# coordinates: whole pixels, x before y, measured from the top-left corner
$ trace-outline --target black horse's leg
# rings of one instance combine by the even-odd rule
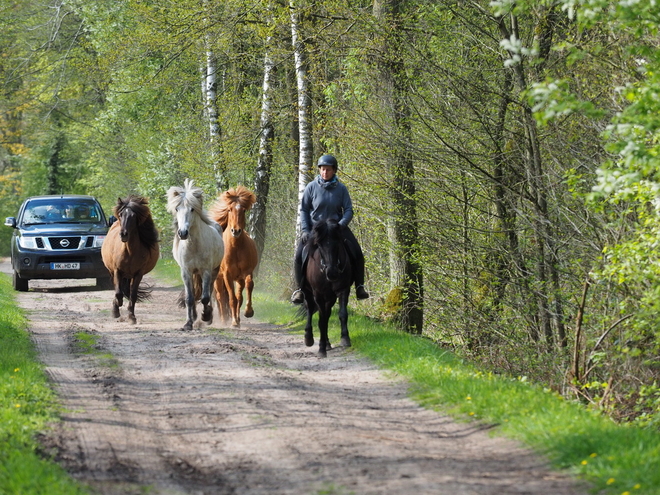
[[[136,319],[134,311],[135,310],[135,306],[138,296],[139,285],[143,277],[141,273],[137,273],[130,282],[130,296],[129,301],[127,306],[128,314],[129,319],[132,324],[136,324]]]
[[[319,323],[318,321],[320,335],[319,348],[319,357],[327,357],[327,350],[331,348],[328,336],[328,325],[334,303],[334,301],[325,301],[321,304],[319,304]]]
[[[304,306],[306,310],[306,315],[307,319],[305,329],[305,344],[308,348],[314,345],[313,324],[313,315],[317,312],[318,308],[314,299],[313,294],[309,291],[304,291],[305,297],[304,302]]]
[[[121,274],[117,269],[113,274],[113,280],[115,295],[113,302],[112,310],[112,314],[114,318],[120,318],[120,312],[119,308],[123,303],[123,293],[122,289],[121,284],[122,279]]]
[[[347,321],[348,323],[348,313],[347,306],[350,293],[350,286],[349,289],[341,293],[339,297],[339,312],[338,314],[341,326],[341,345],[345,347],[350,347],[351,343],[349,335]]]

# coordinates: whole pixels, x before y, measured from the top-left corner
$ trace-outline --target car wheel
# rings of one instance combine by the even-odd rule
[[[105,290],[114,289],[114,285],[112,279],[113,278],[107,277],[96,278],[96,287],[100,289]]]
[[[15,270],[13,273],[12,281],[13,283],[13,288],[17,291],[25,292],[28,291],[28,279],[21,278],[17,273]]]

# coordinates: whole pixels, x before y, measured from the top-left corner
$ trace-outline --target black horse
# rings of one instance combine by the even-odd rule
[[[319,353],[320,357],[327,357],[327,349],[331,348],[328,336],[328,322],[334,305],[339,299],[339,317],[341,325],[341,345],[347,347],[351,345],[347,326],[348,316],[347,304],[354,279],[350,257],[343,240],[342,227],[334,220],[321,221],[315,225],[307,247],[308,251],[306,263],[305,278],[302,288],[305,296],[305,307],[307,314],[307,323],[305,329],[305,343],[308,347],[314,344],[312,321],[313,314],[318,311],[319,315],[318,327],[320,332]]]

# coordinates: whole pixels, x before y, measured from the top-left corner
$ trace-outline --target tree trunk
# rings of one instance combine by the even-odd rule
[[[548,209],[545,179],[536,122],[531,109],[526,103],[522,105],[523,117],[522,122],[525,134],[525,163],[530,196],[534,210],[533,227],[537,253],[536,287],[535,294],[538,311],[538,320],[541,331],[545,337],[546,344],[550,350],[556,340],[552,327],[553,319],[558,332],[560,344],[566,346],[563,307],[558,288],[560,284],[556,252],[554,246],[554,235]],[[514,78],[520,92],[527,91],[527,83],[522,61],[513,64]],[[501,33],[507,40],[512,36],[519,39],[516,15],[510,15],[511,29],[507,28],[503,17],[499,23]],[[554,314],[550,309],[551,293],[555,298],[555,307]],[[536,330],[532,330],[532,337],[535,338]],[[551,24],[543,24],[550,29]]]
[[[274,138],[274,127],[272,121],[271,105],[272,91],[271,80],[274,70],[274,65],[267,47],[264,59],[264,72],[262,92],[262,104],[260,124],[261,130],[258,162],[255,177],[254,188],[257,200],[252,209],[250,227],[250,232],[256,243],[260,260],[264,249],[266,238],[266,215],[272,164],[273,160],[272,149],[272,142]],[[270,46],[271,36],[266,39],[266,47]]]
[[[410,124],[410,110],[406,101],[405,66],[401,55],[400,26],[401,0],[375,0],[373,8],[374,16],[391,29],[383,41],[383,57],[380,62],[381,70],[381,80],[384,88],[386,103],[389,107],[393,118],[392,134],[396,143],[390,146],[390,154],[386,160],[391,182],[389,187],[393,213],[391,220],[391,248],[390,260],[395,264],[391,269],[396,274],[392,277],[393,289],[401,289],[401,302],[399,313],[396,318],[403,329],[409,333],[421,334],[423,327],[423,277],[418,245],[419,241],[414,164],[409,144],[412,140],[412,130]]]
[[[47,180],[48,194],[61,194],[59,176],[61,163],[61,153],[64,147],[64,137],[61,132],[57,131],[54,138],[54,141],[48,162],[47,169]]]
[[[203,85],[205,102],[205,113],[208,120],[209,130],[209,138],[210,156],[215,183],[218,193],[228,189],[228,182],[224,168],[221,129],[219,122],[219,113],[217,105],[217,80],[218,68],[217,59],[212,47],[212,41],[211,34],[207,31],[204,38],[206,50],[206,68]],[[205,0],[205,4],[208,8],[208,0]]]
[[[305,188],[311,177],[311,172],[313,164],[313,149],[311,111],[311,96],[308,82],[307,65],[307,56],[304,42],[301,37],[299,13],[293,0],[290,2],[291,14],[291,29],[294,54],[297,89],[299,141],[298,180],[298,208],[299,208]],[[298,210],[296,231],[299,236],[301,231],[300,215]]]

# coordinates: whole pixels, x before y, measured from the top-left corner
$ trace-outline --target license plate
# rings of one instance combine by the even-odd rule
[[[51,270],[79,270],[80,268],[80,263],[78,262],[54,262],[49,266],[51,266]]]

